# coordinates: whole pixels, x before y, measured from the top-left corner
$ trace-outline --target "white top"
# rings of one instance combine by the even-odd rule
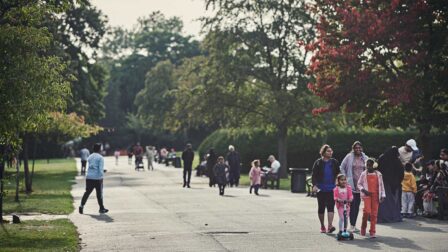
[[[274,160],[271,164],[271,172],[273,173],[277,173],[280,168],[281,165],[279,161],[278,160]]]
[[[402,164],[404,165],[409,162],[411,161],[412,157],[412,150],[411,152],[407,152],[405,146],[403,146],[398,149],[399,154],[399,158]]]

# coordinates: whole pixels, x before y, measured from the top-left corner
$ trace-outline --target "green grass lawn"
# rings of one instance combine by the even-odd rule
[[[25,221],[20,224],[3,224],[0,228],[0,250],[3,251],[78,251],[78,234],[74,225],[67,219],[59,219],[61,220],[43,221]]]
[[[20,213],[32,212],[52,214],[70,214],[73,210],[72,202],[73,200],[70,191],[76,175],[76,165],[74,159],[61,159],[59,160],[50,160],[49,164],[44,160],[36,162],[35,171],[33,182],[33,193],[26,195],[23,191],[24,184],[22,180],[20,185],[21,191],[19,196],[20,202],[14,202],[15,190],[15,177],[8,178],[5,188],[6,194],[4,201],[4,210],[3,214],[16,213],[20,216]],[[0,251],[78,251],[78,234],[75,226],[67,219],[60,219],[49,221],[23,221],[19,224],[4,224],[0,226]],[[7,169],[7,175],[14,174],[14,169]],[[21,173],[19,178],[23,178],[23,173]]]
[[[51,214],[70,214],[73,210],[72,201],[72,197],[70,193],[71,187],[77,172],[75,160],[71,159],[62,159],[58,160],[51,160],[48,165],[46,160],[36,160],[34,179],[33,177],[33,192],[28,197],[23,191],[24,187],[23,172],[20,173],[21,182],[20,187],[21,189],[19,197],[20,202],[14,202],[15,190],[15,178],[11,177],[7,182],[5,186],[6,195],[3,208],[4,213],[37,212]],[[15,174],[15,169],[6,169],[8,175]]]
[[[280,190],[290,190],[291,179],[290,178],[286,178],[284,179],[280,179]],[[250,182],[248,174],[241,174],[240,177],[240,185],[245,185],[249,186],[250,184]]]

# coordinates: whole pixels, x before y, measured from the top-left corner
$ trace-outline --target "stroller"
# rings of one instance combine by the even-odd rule
[[[136,158],[135,161],[135,170],[137,171],[141,169],[144,170],[143,157],[144,156],[140,155],[135,157]]]
[[[344,213],[343,211],[344,217],[344,230],[342,233],[338,233],[336,238],[337,238],[338,241],[345,240],[353,240],[354,238],[354,237],[353,233],[347,232],[347,204],[349,204],[348,201],[345,201],[343,202],[344,206]]]

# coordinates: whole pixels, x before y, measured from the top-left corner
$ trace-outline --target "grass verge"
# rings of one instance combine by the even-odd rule
[[[291,184],[291,180],[290,178],[286,178],[284,179],[280,179],[280,190],[289,190],[291,189],[290,184]],[[241,174],[240,177],[240,185],[245,185],[249,186],[250,184],[250,180],[248,174]]]
[[[7,180],[5,185],[6,195],[4,199],[4,214],[13,213],[24,213],[33,212],[51,214],[70,214],[73,210],[72,202],[73,200],[70,191],[76,175],[76,165],[74,160],[60,159],[62,160],[50,160],[50,164],[45,160],[37,161],[35,167],[35,172],[33,180],[33,191],[30,195],[26,195],[23,191],[24,184],[22,179],[20,185],[21,191],[19,195],[19,202],[14,202],[15,190],[15,177],[11,177]],[[78,234],[75,226],[67,219],[59,219],[50,221],[34,220],[22,221],[22,224],[4,224],[0,226],[0,251],[78,251]],[[10,175],[14,174],[14,169],[7,169],[7,174]],[[21,172],[19,177],[23,179],[23,173]]]
[[[33,191],[29,196],[24,193],[23,171],[18,177],[21,178],[19,199],[19,203],[14,201],[15,191],[15,177],[10,177],[5,186],[6,195],[4,199],[4,205],[3,207],[4,213],[36,212],[50,214],[70,214],[73,210],[72,201],[72,197],[70,193],[71,187],[74,183],[74,179],[77,173],[75,160],[71,159],[58,159],[52,160],[48,164],[46,160],[37,160],[35,166],[35,172],[33,180]],[[6,169],[7,174],[11,175],[15,175],[15,169]]]
[[[3,224],[0,228],[0,241],[1,251],[78,251],[78,235],[75,226],[67,219],[58,219],[60,220],[44,221],[25,221],[20,224]]]

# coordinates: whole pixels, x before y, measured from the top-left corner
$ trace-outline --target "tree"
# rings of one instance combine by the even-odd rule
[[[136,114],[138,109],[135,101],[136,95],[145,87],[145,77],[147,72],[159,62],[167,60],[174,64],[179,64],[183,58],[195,56],[199,53],[199,44],[190,36],[185,36],[181,34],[183,26],[182,22],[178,17],[166,18],[161,12],[153,12],[148,17],[140,18],[135,29],[128,31],[120,29],[114,29],[112,43],[108,43],[104,48],[111,70],[107,101],[107,117],[105,120],[106,125],[112,127],[122,127],[126,124],[123,118],[129,113]]]
[[[71,95],[68,100],[67,109],[68,112],[74,112],[84,117],[88,123],[95,123],[105,116],[105,109],[103,101],[106,94],[106,84],[107,74],[106,70],[102,65],[95,62],[96,58],[96,53],[100,46],[100,42],[106,31],[106,19],[99,10],[90,4],[89,0],[67,0],[67,6],[64,12],[56,18],[51,13],[48,15],[44,24],[53,35],[52,48],[48,53],[58,56],[68,63],[68,71],[75,77],[71,82]]]
[[[364,114],[363,121],[368,124],[381,127],[400,126],[407,127],[411,125],[416,126],[419,130],[424,152],[429,152],[428,136],[432,128],[445,128],[448,121],[448,90],[445,83],[448,76],[448,45],[446,41],[448,34],[448,6],[440,1],[407,0],[381,1],[335,1],[317,0],[314,10],[320,17],[318,27],[318,38],[307,47],[314,50],[310,68],[317,80],[308,86],[313,92],[327,101],[329,106],[317,108],[314,112],[320,112],[336,110],[342,107],[348,112],[360,112]]]
[[[201,68],[199,87],[195,88],[191,91],[199,93],[198,98],[202,100],[203,106],[194,112],[199,110],[222,118],[222,126],[259,126],[277,132],[278,146],[278,156],[282,166],[280,173],[283,177],[287,177],[287,141],[288,129],[293,126],[306,125],[313,101],[306,87],[310,77],[306,75],[306,61],[311,53],[304,48],[298,49],[295,42],[299,39],[307,43],[314,39],[313,30],[313,19],[306,11],[305,1],[249,0],[206,0],[207,7],[213,10],[214,15],[209,18],[205,18],[204,29],[208,34],[204,42],[204,46],[208,56]]]

